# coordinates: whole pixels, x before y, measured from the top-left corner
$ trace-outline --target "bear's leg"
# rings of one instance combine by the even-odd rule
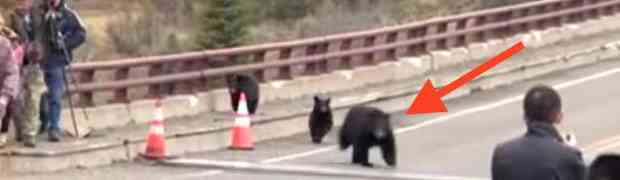
[[[311,120],[310,125],[310,134],[312,142],[316,144],[320,144],[321,143],[321,139],[319,135],[318,136],[320,128],[317,124],[319,122],[314,122],[317,120]]]
[[[384,141],[380,145],[382,153],[382,156],[385,162],[390,166],[396,166],[396,150],[395,141],[392,133],[389,133]]]
[[[350,142],[347,140],[346,135],[346,131],[342,130],[341,131],[339,135],[339,141],[340,149],[343,150],[347,149],[350,145]]]
[[[231,97],[231,105],[234,112],[237,112],[238,111],[238,107],[239,101],[240,98],[238,93],[235,93],[230,95]]]
[[[257,109],[259,100],[257,99],[252,99],[254,100],[249,100],[247,101],[248,105],[248,110],[251,115],[254,115]]]
[[[372,167],[373,165],[370,163],[368,161],[369,144],[367,142],[359,141],[355,144],[354,143],[353,154],[353,163],[356,164],[360,164],[360,165],[368,167]]]

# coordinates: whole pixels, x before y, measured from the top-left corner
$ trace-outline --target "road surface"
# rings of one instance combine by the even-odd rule
[[[340,151],[336,149],[335,128],[322,146],[310,144],[307,133],[257,144],[255,151],[243,152],[220,150],[189,155],[183,157],[196,160],[237,161],[251,162],[285,167],[298,165],[325,168],[346,172],[358,172],[362,178],[365,173],[392,174],[399,173],[407,177],[415,177],[419,175],[428,175],[429,179],[440,179],[446,177],[459,177],[463,179],[488,179],[489,175],[491,153],[496,144],[525,133],[521,100],[523,94],[528,88],[538,84],[554,85],[559,91],[563,99],[563,108],[565,115],[565,124],[560,127],[562,131],[575,133],[579,141],[579,147],[583,149],[587,160],[599,153],[609,151],[620,152],[620,126],[618,122],[620,102],[620,62],[607,62],[556,73],[490,91],[478,92],[469,96],[448,101],[447,106],[450,112],[441,114],[410,117],[405,116],[403,112],[394,113],[392,117],[397,128],[398,168],[386,168],[376,148],[371,153],[371,159],[378,167],[371,169],[350,165],[350,151]],[[224,169],[185,167],[167,167],[141,162],[91,169],[70,171],[48,174],[23,175],[14,179],[42,179],[50,180],[61,179],[180,179],[196,180],[209,179],[223,180],[228,179],[282,180],[299,179],[365,179],[352,177],[322,176],[318,173],[296,174],[279,173],[266,171],[254,172]]]

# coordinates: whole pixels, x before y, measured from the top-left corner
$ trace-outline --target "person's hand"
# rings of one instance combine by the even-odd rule
[[[0,95],[0,106],[5,107],[8,105],[9,98],[5,95]]]
[[[4,116],[5,116],[8,103],[8,97],[6,96],[0,96],[0,118],[4,118]]]
[[[571,133],[567,133],[563,136],[564,140],[565,144],[566,144],[572,147],[577,147],[577,145],[578,143],[575,135]]]

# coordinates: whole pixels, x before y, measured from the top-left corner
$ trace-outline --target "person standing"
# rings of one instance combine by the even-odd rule
[[[42,43],[41,34],[44,33],[43,18],[43,9],[39,6],[33,6],[33,0],[17,0],[17,7],[10,16],[10,26],[18,35],[25,48],[25,55],[22,61],[22,83],[23,87],[22,102],[18,103],[21,115],[16,123],[17,141],[24,140],[24,145],[30,147],[34,147],[36,142],[37,126],[39,119],[39,106],[42,94],[46,91],[42,70],[40,64],[42,57]],[[43,128],[46,126],[40,126]]]
[[[501,144],[496,147],[492,159],[491,172],[493,180],[570,180],[584,180],[586,177],[586,169],[580,151],[567,144],[558,131],[555,126],[563,122],[563,117],[561,101],[559,94],[553,89],[547,86],[540,85],[534,87],[527,92],[524,102],[524,107],[527,130],[525,135]]]
[[[16,54],[13,50],[14,47],[8,38],[13,38],[4,33],[12,33],[4,27],[4,21],[0,17],[0,120],[1,118],[0,127],[0,148],[4,147],[7,142],[7,134],[12,118],[16,111],[15,101],[19,90],[19,66],[17,61],[16,63]]]
[[[68,8],[65,4],[65,0],[46,0],[47,6],[44,17],[45,31],[43,38],[43,42],[48,42],[43,44],[45,51],[44,60],[42,64],[44,75],[45,84],[47,85],[49,102],[49,114],[48,118],[49,124],[48,132],[50,141],[57,142],[61,140],[62,132],[60,124],[61,122],[62,100],[65,88],[65,69],[70,63],[72,59],[72,52],[86,41],[86,31],[79,17],[76,12]]]

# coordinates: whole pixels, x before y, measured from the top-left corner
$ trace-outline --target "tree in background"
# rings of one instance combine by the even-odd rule
[[[206,8],[200,17],[201,27],[196,39],[196,44],[202,49],[212,49],[233,47],[242,45],[247,33],[246,29],[248,24],[245,21],[245,14],[242,8],[239,0],[208,0],[206,6]]]

